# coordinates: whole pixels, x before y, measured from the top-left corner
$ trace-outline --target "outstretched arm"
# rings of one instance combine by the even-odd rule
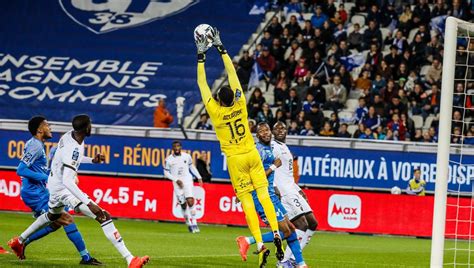
[[[208,44],[206,36],[199,36],[196,41],[197,53],[198,58],[197,73],[197,80],[198,84],[201,94],[204,105],[207,105],[210,100],[212,100],[212,94],[206,79],[206,74],[204,65],[206,56],[205,54],[208,49]]]
[[[215,28],[213,28],[213,46],[215,46],[221,55],[223,60],[226,71],[228,75],[228,79],[231,88],[235,93],[236,89],[240,89],[242,88],[232,61],[230,57],[227,53],[226,49],[225,49],[221,40],[219,31]]]

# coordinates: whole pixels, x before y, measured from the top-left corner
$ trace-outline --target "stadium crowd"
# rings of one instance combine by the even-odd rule
[[[470,9],[463,0],[448,1],[438,0],[433,5],[424,0],[419,0],[411,5],[396,1],[382,1],[358,0],[350,10],[346,10],[346,4],[342,3],[337,6],[333,0],[319,1],[308,1],[290,0],[279,4],[282,16],[274,16],[252,54],[247,50],[235,64],[242,84],[248,84],[252,92],[248,100],[248,108],[251,125],[266,121],[271,125],[277,121],[283,121],[289,124],[289,135],[317,136],[388,140],[403,140],[436,143],[440,98],[443,44],[443,31],[435,25],[444,14],[467,20],[471,18]],[[463,94],[455,95],[453,119],[453,142],[474,143],[474,125],[465,125],[459,121],[470,115],[471,95],[466,101]],[[265,86],[251,87],[253,73],[257,62]],[[458,50],[474,50],[474,42],[459,43]],[[210,129],[206,115],[202,115],[199,128]],[[460,82],[455,85],[456,92],[465,93],[465,82]],[[265,93],[272,94],[273,101],[266,101]]]

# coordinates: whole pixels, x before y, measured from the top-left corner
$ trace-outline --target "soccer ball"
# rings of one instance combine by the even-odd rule
[[[397,195],[401,194],[401,189],[399,187],[395,186],[391,188],[391,193]]]
[[[198,37],[201,36],[206,36],[207,38],[208,43],[208,47],[211,47],[212,45],[213,39],[212,28],[210,25],[206,24],[201,24],[197,26],[194,31],[194,38],[196,41]]]

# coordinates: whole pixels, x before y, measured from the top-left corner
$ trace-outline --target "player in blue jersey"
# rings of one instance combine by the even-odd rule
[[[46,187],[49,173],[48,163],[44,148],[44,142],[52,137],[51,129],[48,122],[45,117],[39,116],[35,116],[28,121],[28,129],[33,137],[26,142],[23,156],[17,168],[17,174],[21,177],[22,183],[20,194],[22,199],[26,205],[32,209],[35,218],[48,211],[49,192]],[[72,216],[67,213],[63,213],[60,218],[49,225],[32,234],[29,238],[25,240],[22,247],[17,247],[10,243],[8,243],[19,259],[25,259],[25,249],[27,245],[55,231],[64,226],[64,230],[69,238],[76,248],[81,256],[80,264],[85,265],[101,265],[103,264],[91,256],[86,248],[84,241],[75,224],[72,220]]]
[[[281,203],[274,188],[274,173],[275,169],[282,165],[281,160],[276,158],[273,154],[271,146],[272,133],[270,127],[267,123],[262,122],[257,125],[257,136],[258,140],[256,146],[262,160],[269,186],[268,187],[269,194],[276,212],[281,237],[285,238],[295,257],[298,268],[302,268],[307,267],[303,259],[301,248],[293,225],[288,219],[286,210]],[[241,256],[244,261],[247,259],[247,252],[250,245],[255,243],[255,239],[251,236],[248,237],[240,236],[237,240]],[[253,197],[255,204],[256,210],[263,222],[267,223],[266,217],[263,209],[254,191],[253,193]],[[273,242],[273,232],[269,232],[262,235],[263,242]],[[280,259],[278,255],[285,255],[281,248],[277,248],[277,258]],[[267,260],[263,260],[261,268],[265,266]]]

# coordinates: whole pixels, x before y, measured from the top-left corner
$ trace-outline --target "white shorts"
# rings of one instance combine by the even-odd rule
[[[283,206],[286,210],[288,214],[287,214],[289,219],[292,220],[298,216],[312,212],[312,210],[307,201],[303,197],[303,196],[298,193],[292,193],[294,194],[290,194],[283,196],[282,195],[281,202]]]
[[[183,180],[183,188],[181,189],[176,182],[173,182],[174,190],[174,192],[180,204],[184,204],[186,202],[186,198],[190,198],[194,197],[193,193],[193,189],[194,185],[192,179],[191,181],[187,181]]]
[[[49,202],[48,201],[49,212],[53,214],[59,214],[63,212],[65,207],[67,206],[70,210],[75,210],[77,206],[81,204],[81,201],[72,194],[69,190],[65,189],[63,190],[58,192],[50,195]]]

